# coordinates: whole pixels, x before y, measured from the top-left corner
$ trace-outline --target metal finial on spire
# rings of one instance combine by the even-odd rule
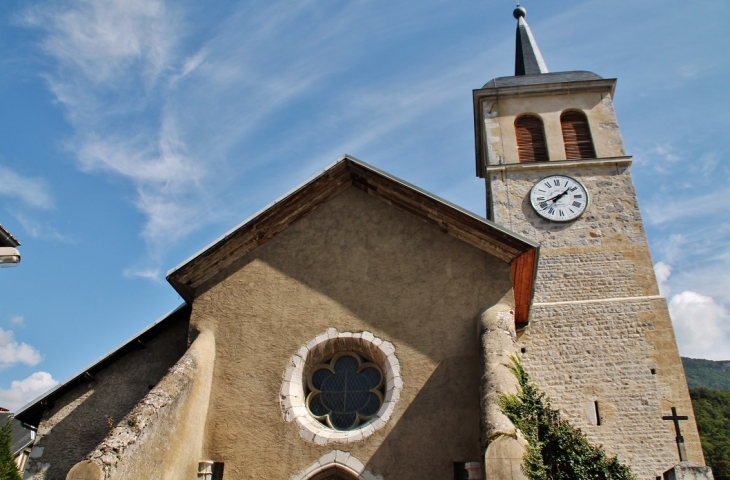
[[[530,75],[548,73],[548,69],[530,29],[525,19],[526,13],[526,9],[520,5],[518,0],[517,7],[513,12],[513,15],[518,21],[516,36],[516,47],[515,76]]]

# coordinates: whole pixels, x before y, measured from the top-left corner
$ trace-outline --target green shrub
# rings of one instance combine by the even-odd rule
[[[593,446],[587,440],[584,433],[561,418],[559,412],[551,407],[550,399],[533,384],[518,358],[513,356],[508,366],[519,381],[519,390],[515,395],[500,395],[499,404],[502,411],[523,434],[528,444],[522,468],[530,480],[635,480],[630,467],[622,464],[614,457],[609,457],[601,446]]]
[[[12,446],[12,422],[9,416],[0,430],[0,480],[21,480],[21,478],[18,471],[13,457]]]

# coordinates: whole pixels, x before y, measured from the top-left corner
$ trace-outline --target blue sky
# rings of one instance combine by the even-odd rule
[[[164,274],[244,219],[348,153],[477,213],[485,214],[483,184],[474,175],[471,91],[494,77],[513,74],[515,6],[510,0],[442,1],[321,0],[222,2],[143,0],[9,1],[0,3],[0,220],[22,243],[20,267],[0,270],[0,403],[14,409],[79,370],[183,302],[164,279]],[[619,80],[615,102],[627,149],[636,161],[632,169],[659,279],[671,309],[682,355],[730,360],[730,216],[727,205],[730,189],[728,58],[730,4],[724,0],[621,0],[565,1],[524,0],[530,23],[550,71],[587,70]]]

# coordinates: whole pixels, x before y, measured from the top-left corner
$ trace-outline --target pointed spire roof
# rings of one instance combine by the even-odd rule
[[[548,73],[548,69],[530,29],[525,19],[526,13],[526,9],[518,4],[517,8],[513,11],[513,15],[518,21],[516,36],[515,76],[534,75]]]

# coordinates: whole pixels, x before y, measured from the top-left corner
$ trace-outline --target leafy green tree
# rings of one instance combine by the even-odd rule
[[[690,389],[695,416],[702,443],[703,452],[707,463],[712,469],[715,480],[730,480],[730,391],[720,391],[703,388]]]
[[[512,357],[509,367],[518,380],[519,390],[517,394],[500,396],[500,408],[522,433],[528,442],[527,450],[522,467],[530,480],[635,480],[630,467],[622,464],[614,457],[609,457],[601,446],[595,446],[590,444],[581,430],[570,425],[567,420],[561,419],[559,412],[551,407],[550,399],[534,385],[517,357]]]
[[[12,446],[12,423],[11,418],[8,418],[0,430],[0,480],[21,480],[21,478],[18,471],[13,457]]]

